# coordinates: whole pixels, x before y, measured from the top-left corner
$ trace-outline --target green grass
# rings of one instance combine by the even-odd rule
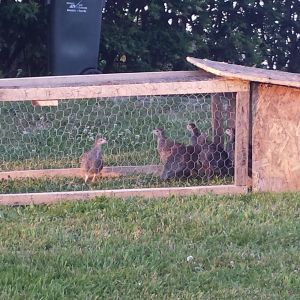
[[[173,197],[165,199],[148,200],[136,198],[125,200],[106,198],[100,198],[96,201],[67,203],[49,206],[1,207],[0,214],[0,299],[299,299],[300,293],[300,194],[259,194],[236,196]],[[190,255],[194,259],[186,261]]]

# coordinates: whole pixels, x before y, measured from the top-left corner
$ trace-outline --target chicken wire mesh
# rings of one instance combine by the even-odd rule
[[[23,170],[35,170],[77,168],[81,167],[81,171],[74,169],[74,174],[49,178],[45,175],[38,178],[1,178],[0,193],[60,191],[73,191],[78,190],[181,186],[220,184],[233,183],[234,153],[235,95],[230,93],[222,94],[202,94],[130,97],[66,100],[59,101],[58,106],[45,107],[32,105],[30,101],[0,102],[0,172]],[[108,167],[115,176],[97,176],[100,170],[102,174]],[[132,167],[124,173],[119,171],[121,166]],[[106,141],[99,142],[100,137]]]

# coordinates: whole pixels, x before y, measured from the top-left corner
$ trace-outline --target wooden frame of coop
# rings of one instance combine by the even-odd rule
[[[231,194],[247,192],[251,185],[255,191],[284,190],[294,190],[300,189],[300,171],[299,162],[293,174],[285,167],[285,182],[280,175],[280,171],[276,172],[277,178],[271,176],[270,171],[274,164],[274,156],[268,152],[268,146],[274,139],[264,144],[262,134],[271,137],[273,128],[268,127],[268,116],[267,112],[272,103],[266,98],[271,91],[273,96],[278,97],[283,95],[280,91],[292,88],[281,88],[267,89],[264,83],[270,83],[274,79],[274,84],[291,85],[300,87],[299,75],[291,74],[287,81],[282,81],[282,75],[288,73],[273,71],[271,79],[269,75],[261,72],[272,72],[233,65],[192,58],[187,60],[201,69],[194,71],[184,71],[116,74],[69,76],[33,78],[7,79],[0,80],[0,101],[32,101],[32,104],[42,106],[57,105],[59,100],[68,99],[80,99],[153,95],[216,94],[212,99],[212,110],[218,109],[219,102],[218,93],[235,93],[235,105],[231,109],[235,116],[236,141],[235,146],[235,165],[234,184],[209,186],[156,188],[126,189],[62,192],[29,193],[19,194],[0,194],[0,203],[9,205],[39,203],[48,203],[66,200],[84,200],[103,195],[107,196],[128,197],[132,196],[161,197],[172,195],[185,195],[211,193],[220,194],[227,193]],[[80,169],[50,169],[0,172],[0,179],[33,177],[74,176]],[[130,174],[137,172],[148,174],[158,173],[158,166],[150,166],[105,167],[102,172],[102,176],[114,176]],[[298,133],[293,140],[287,140],[285,150],[292,152],[295,148],[290,149],[290,143],[300,142],[300,124],[295,124],[296,116],[290,120],[290,124]],[[220,123],[221,114],[213,113],[212,128],[218,130],[214,124]],[[252,172],[249,177],[249,168],[248,164],[249,154],[253,157]],[[294,89],[290,92],[297,98],[300,94],[299,89]],[[293,104],[298,104],[298,99],[293,99]],[[280,119],[276,124],[278,129],[281,123]],[[258,81],[263,83],[252,84]]]

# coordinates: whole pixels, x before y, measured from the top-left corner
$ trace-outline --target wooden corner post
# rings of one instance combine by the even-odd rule
[[[213,139],[214,143],[222,145],[224,144],[224,123],[223,114],[224,112],[223,105],[221,97],[221,94],[213,94],[211,97],[212,120]]]
[[[234,177],[236,186],[246,186],[248,179],[248,175],[249,137],[250,108],[250,90],[246,92],[236,92],[236,123],[235,146],[235,172]]]

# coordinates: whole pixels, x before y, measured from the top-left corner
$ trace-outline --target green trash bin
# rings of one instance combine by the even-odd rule
[[[78,0],[74,1],[66,0],[51,0],[49,4],[50,6],[50,40],[49,51],[50,75],[71,75],[101,73],[98,69],[98,65],[100,41],[102,15],[102,11],[105,4],[105,0]]]

